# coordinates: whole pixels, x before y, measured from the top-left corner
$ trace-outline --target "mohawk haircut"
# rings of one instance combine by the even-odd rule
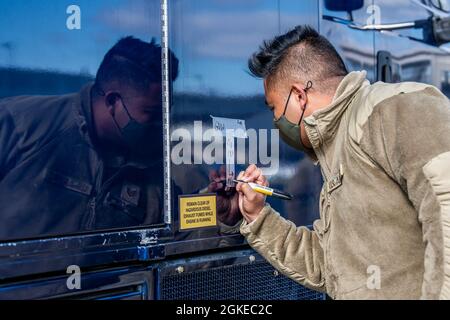
[[[277,85],[288,80],[307,82],[308,81],[313,81],[313,87],[326,91],[330,88],[330,83],[345,76],[348,72],[342,59],[336,50],[326,38],[318,33],[315,29],[307,25],[304,26],[300,25],[282,35],[277,36],[269,41],[264,41],[257,52],[252,55],[248,61],[248,67],[252,75],[258,78],[262,78],[267,79],[269,85]]]
[[[161,47],[152,39],[150,43],[145,42],[132,36],[128,36],[119,40],[106,54],[97,72],[95,83],[96,87],[103,90],[111,83],[116,82],[127,85],[137,90],[147,89],[150,83],[159,82],[160,84],[162,78],[161,61]],[[170,76],[172,80],[175,80],[178,74],[178,60],[170,50],[169,55],[171,69]]]

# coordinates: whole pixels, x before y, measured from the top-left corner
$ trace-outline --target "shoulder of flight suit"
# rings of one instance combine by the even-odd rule
[[[424,263],[425,270],[422,291],[422,298],[438,298],[440,289],[443,285],[444,269],[443,261],[446,257],[444,242],[450,238],[449,231],[444,222],[448,214],[448,200],[450,196],[450,182],[447,174],[450,170],[450,101],[437,88],[427,85],[413,84],[409,87],[407,82],[403,87],[399,86],[399,92],[383,99],[373,106],[372,111],[361,128],[359,139],[360,147],[367,156],[400,186],[417,212],[417,219],[421,222],[423,241],[426,246],[425,250]],[[450,252],[447,252],[448,261]]]
[[[71,94],[60,96],[21,96],[4,99],[0,101],[0,125],[1,131],[0,138],[2,147],[0,147],[1,167],[7,168],[13,166],[36,153],[44,146],[59,136],[66,130],[76,125],[76,119],[75,115],[76,109],[74,105],[77,101],[78,94]]]

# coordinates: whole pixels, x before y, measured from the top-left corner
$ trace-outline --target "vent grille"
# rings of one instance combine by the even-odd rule
[[[253,263],[234,265],[197,271],[189,273],[184,273],[162,277],[160,291],[161,299],[166,300],[320,300],[324,299],[324,294],[308,289],[281,274],[278,274],[271,265],[264,261],[259,261]]]

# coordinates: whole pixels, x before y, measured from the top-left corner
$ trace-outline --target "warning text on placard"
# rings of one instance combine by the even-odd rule
[[[180,220],[180,230],[199,228],[217,226],[216,203],[216,195],[202,195],[200,196],[197,195],[193,196],[179,196]]]

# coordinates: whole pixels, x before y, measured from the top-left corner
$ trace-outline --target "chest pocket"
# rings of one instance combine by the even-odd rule
[[[142,186],[119,178],[114,184],[108,187],[108,191],[103,195],[97,199],[96,211],[94,224],[95,228],[129,227],[139,225],[144,222],[146,213],[145,208],[145,198],[142,191]]]
[[[324,185],[321,191],[320,196],[320,206],[319,204],[320,210],[320,225],[318,225],[318,229],[319,235],[323,236],[330,228],[331,220],[331,211],[333,203],[332,198],[332,193],[336,191],[342,184],[343,176],[343,169],[341,164],[336,174],[331,177]]]
[[[129,210],[138,206],[141,195],[141,188],[137,185],[128,182],[124,182],[121,186],[114,189],[110,192],[108,192],[105,198],[104,203],[105,205],[109,205],[118,208],[122,210]]]
[[[52,184],[61,186],[67,189],[87,196],[91,195],[93,189],[93,185],[85,181],[68,176],[57,172],[52,170],[47,170],[44,174],[44,180]]]
[[[320,212],[320,220],[316,220],[314,223],[316,229],[320,237],[324,237],[322,236],[328,231],[330,223],[329,211],[330,207],[330,202],[326,189],[325,184],[321,191],[320,196],[319,210]]]

